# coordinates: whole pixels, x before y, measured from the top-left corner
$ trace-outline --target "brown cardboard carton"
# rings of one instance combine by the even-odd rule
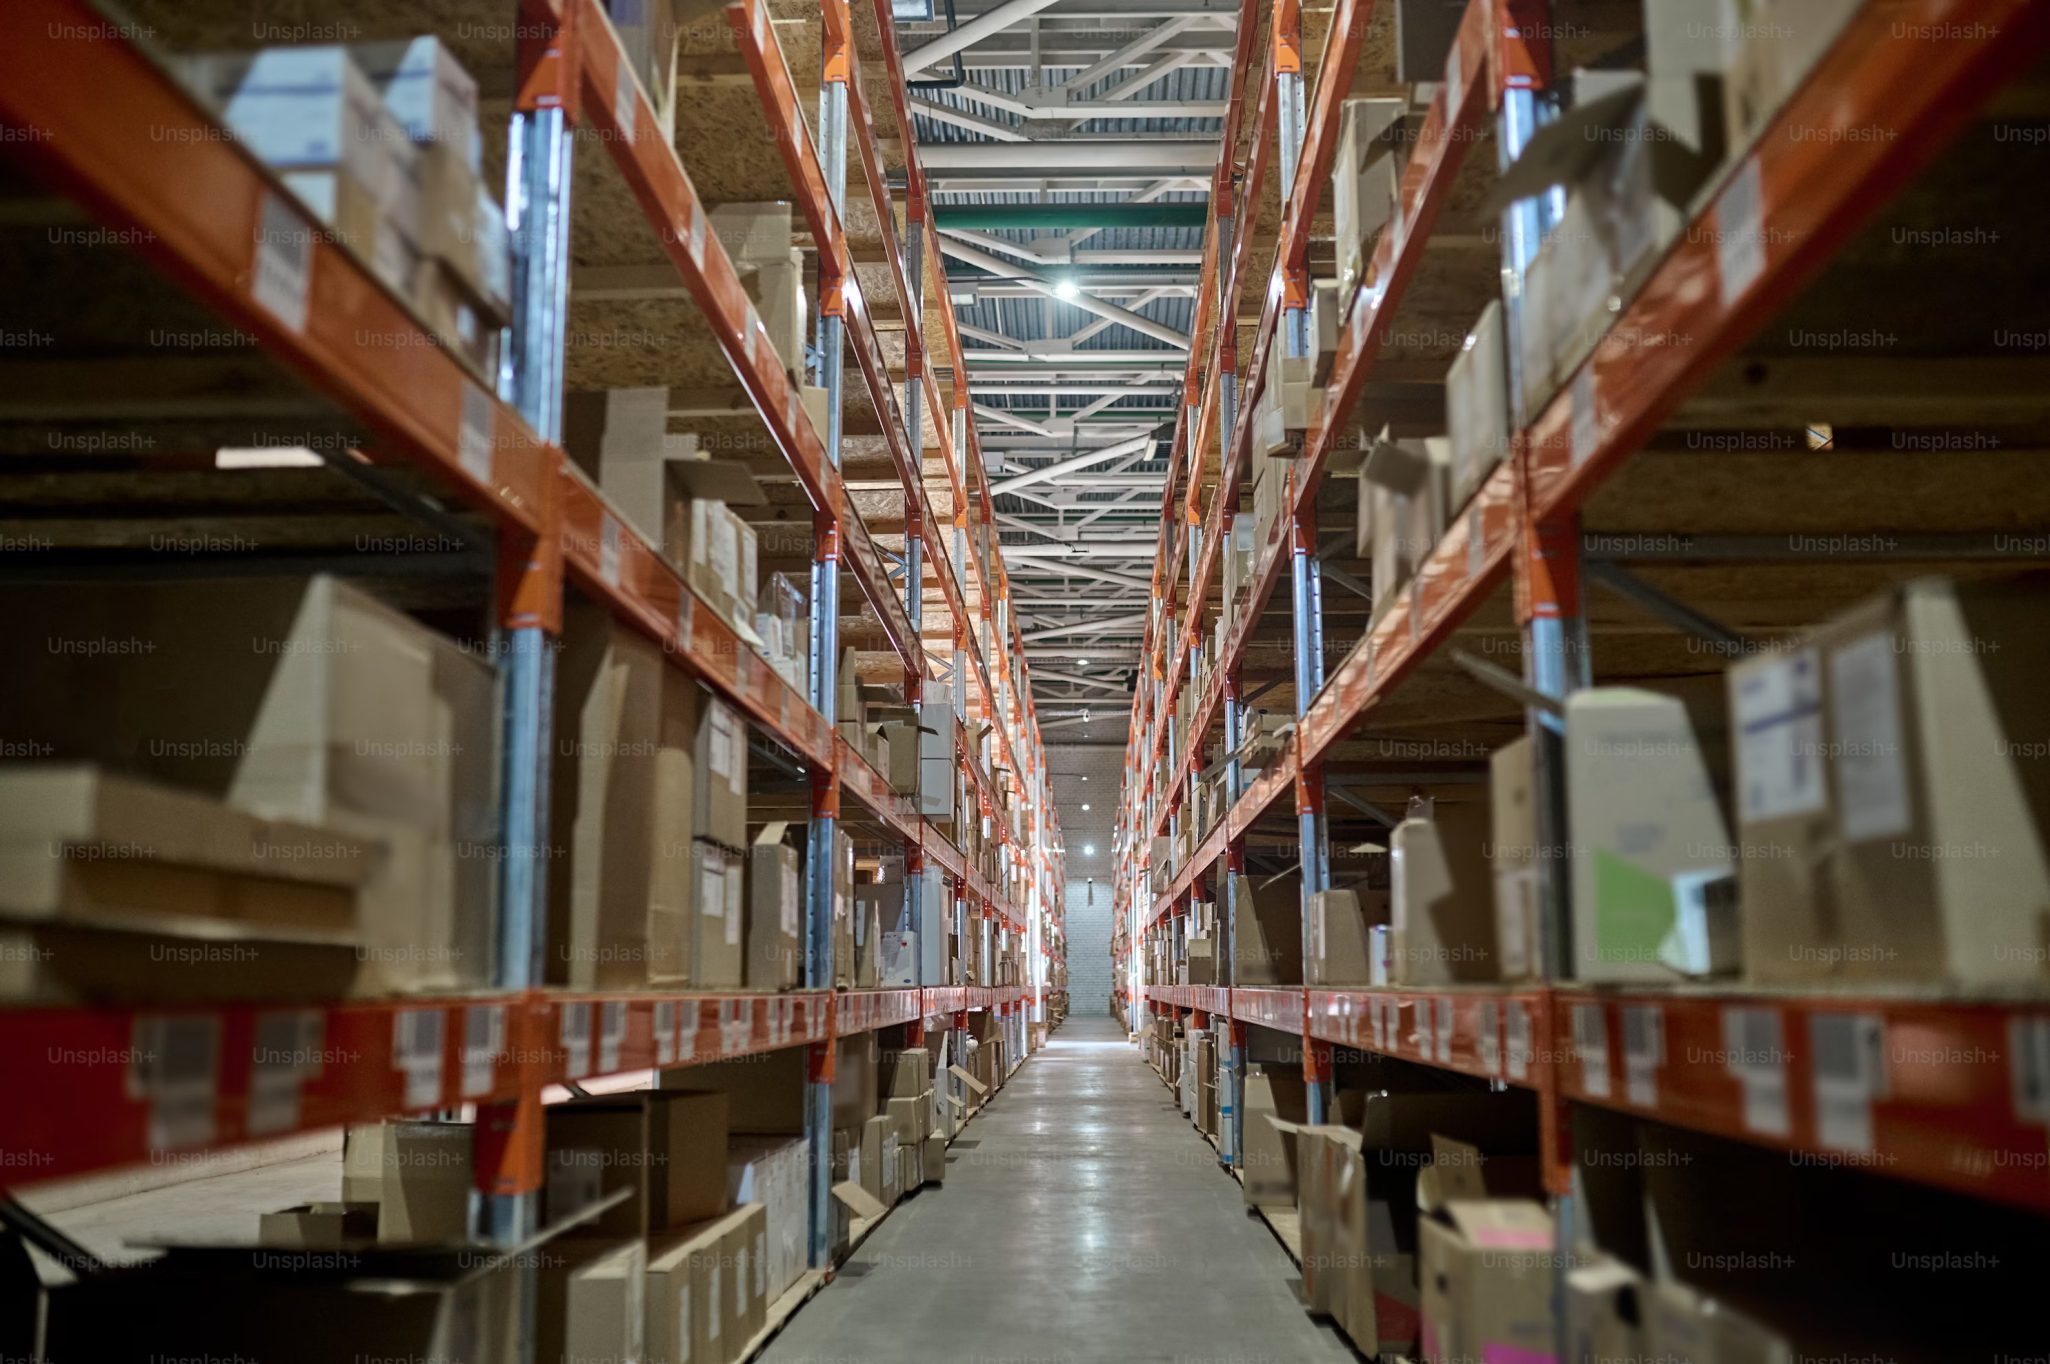
[[[1439,804],[1426,816],[1408,817],[1391,833],[1390,982],[1415,985],[1490,980],[1497,974],[1492,886],[1484,851],[1487,831],[1486,812],[1478,806]]]
[[[1334,232],[1339,264],[1338,297],[1349,304],[1363,279],[1375,238],[1397,210],[1402,160],[1398,141],[1389,135],[1407,113],[1406,99],[1346,99],[1340,109],[1340,138],[1332,172]]]
[[[697,780],[694,830],[698,836],[737,851],[746,848],[748,728],[745,718],[730,705],[714,696],[702,701],[695,750]]]
[[[749,990],[781,991],[796,988],[801,982],[803,947],[801,932],[802,891],[798,849],[787,842],[788,823],[773,821],[763,826],[749,852],[749,894],[747,928],[748,953],[745,977]]]
[[[672,502],[665,471],[674,451],[666,439],[671,394],[665,386],[570,392],[564,396],[563,447],[573,463],[596,485],[612,508],[649,543],[661,542]]]
[[[660,646],[613,620],[604,607],[573,603],[567,610],[557,666],[555,731],[557,742],[550,799],[551,842],[560,853],[549,874],[549,981],[587,990],[690,980],[689,894],[692,868],[687,838],[694,797],[694,750],[699,691],[695,683],[664,660]]]
[[[1243,1140],[1243,1194],[1247,1206],[1293,1206],[1297,1200],[1296,1164],[1298,1155],[1294,1132],[1306,1121],[1307,1101],[1302,1076],[1255,1066],[1249,1068],[1244,1081]]]
[[[1303,978],[1300,882],[1292,876],[1261,884],[1251,877],[1237,877],[1237,935],[1233,946],[1236,983],[1245,985],[1299,984]]]
[[[612,1234],[642,1236],[720,1214],[726,1207],[725,1149],[729,1107],[724,1094],[660,1090],[579,1099],[547,1108],[547,1217],[557,1221],[623,1187],[634,1191],[628,1201],[604,1213],[591,1227]]]
[[[2043,702],[2050,659],[2038,622],[2045,599],[2042,579],[2033,576],[2008,582],[1969,585],[1922,579],[1852,609],[1785,656],[1751,659],[1730,674],[1738,766],[1738,810],[1746,968],[1763,979],[1918,977],[1992,983],[2042,980],[2050,939],[2050,774],[2040,756],[2050,745],[2050,707]]]
[[[882,1052],[880,1057],[879,1094],[890,1098],[907,1098],[931,1092],[933,1076],[933,1054],[922,1047]]]
[[[716,1221],[683,1232],[670,1234],[651,1242],[646,1280],[644,1342],[647,1364],[698,1364],[721,1357],[714,1350],[724,1344],[724,1332],[712,1330],[715,1303],[709,1292],[710,1260],[717,1259]]]
[[[739,989],[745,984],[746,948],[744,943],[746,862],[744,854],[701,838],[693,843],[696,890],[693,910],[694,938],[692,952],[694,982],[701,988]]]
[[[660,1073],[660,1090],[718,1093],[728,1098],[727,1131],[760,1135],[802,1135],[804,1131],[808,1066],[805,1047],[789,1047]],[[841,1038],[836,1063],[834,1110],[836,1127],[853,1126],[875,1110],[875,1037],[872,1032]]]
[[[728,1308],[727,1323],[732,1358],[737,1358],[746,1345],[766,1324],[765,1212],[761,1205],[752,1204],[734,1210],[723,1222],[721,1255],[727,1265]]]
[[[867,1193],[887,1207],[892,1201],[889,1188],[890,1177],[885,1161],[893,1157],[896,1139],[893,1123],[888,1116],[879,1115],[867,1119],[862,1127],[861,1152],[861,1183]]]
[[[925,1183],[938,1184],[944,1181],[947,1163],[946,1154],[948,1139],[942,1134],[935,1132],[921,1142],[922,1178]]]
[[[322,1202],[261,1214],[258,1239],[262,1245],[304,1249],[338,1249],[348,1245],[375,1241],[379,1212],[375,1203]]]
[[[1320,892],[1312,896],[1309,907],[1309,950],[1305,957],[1305,983],[1309,985],[1363,985],[1372,983],[1368,928],[1389,922],[1389,892],[1357,888]]]
[[[772,1136],[756,1137],[736,1136],[731,1139],[727,1157],[727,1191],[732,1205],[759,1204],[764,1212],[762,1262],[764,1266],[764,1296],[771,1302],[795,1281],[808,1262],[809,1194],[810,1153],[802,1140]]]
[[[387,853],[378,844],[310,825],[249,815],[202,795],[69,763],[0,765],[0,914],[25,921],[60,919],[110,926],[151,923],[175,932],[185,923],[200,932],[210,925],[224,935],[254,925],[344,947],[357,941],[358,895]]]
[[[1553,1307],[1553,1224],[1542,1206],[1527,1200],[1453,1201],[1441,1217],[1424,1218],[1420,1223],[1422,1334],[1424,1354],[1428,1360],[1551,1357],[1556,1347]]]
[[[645,1302],[646,1246],[642,1240],[592,1242],[580,1240],[551,1243],[551,1250],[562,1252],[543,1257],[536,1327],[536,1357],[594,1361],[633,1360],[642,1358],[646,1313]]]
[[[377,1205],[377,1239],[384,1243],[450,1243],[468,1240],[474,1128],[467,1124],[395,1120],[351,1127],[345,1135],[343,1203]]]
[[[152,776],[263,817],[295,821],[393,845],[363,890],[358,994],[462,988],[489,979],[497,861],[461,844],[496,827],[498,727],[495,672],[453,643],[330,576],[306,579],[164,584],[121,588],[48,586],[0,605],[0,620],[44,661],[14,678],[0,716],[0,751],[31,752],[46,760],[95,762],[126,773]],[[83,650],[74,641],[91,637],[124,641],[122,650]]]

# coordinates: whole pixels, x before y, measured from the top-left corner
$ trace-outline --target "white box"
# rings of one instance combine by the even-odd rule
[[[1572,693],[1567,700],[1565,753],[1572,902],[1573,978],[1584,981],[1645,982],[1716,974],[1736,966],[1737,936],[1734,896],[1734,849],[1685,705],[1676,698],[1633,687],[1599,687]]]
[[[1450,458],[1450,512],[1463,508],[1508,452],[1511,428],[1506,348],[1501,304],[1491,300],[1475,323],[1460,355],[1454,361],[1447,375],[1447,436]]]

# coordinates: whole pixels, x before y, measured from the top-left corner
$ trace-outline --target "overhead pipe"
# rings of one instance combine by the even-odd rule
[[[1143,627],[1150,618],[1150,612],[1142,611],[1129,614],[1031,630],[1022,632],[1021,637],[1027,644],[1078,634],[1129,632],[1134,627]]]

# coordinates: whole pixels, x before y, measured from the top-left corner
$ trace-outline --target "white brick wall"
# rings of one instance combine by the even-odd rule
[[[1075,1018],[1108,1014],[1112,978],[1110,948],[1113,920],[1111,890],[1100,878],[1092,889],[1084,880],[1071,879],[1066,886],[1066,913],[1071,1013]]]

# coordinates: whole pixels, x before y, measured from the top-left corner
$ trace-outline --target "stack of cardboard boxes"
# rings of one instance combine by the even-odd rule
[[[483,377],[494,376],[501,328],[509,314],[510,256],[504,215],[482,180],[476,85],[439,40],[422,37],[394,42],[271,48],[255,52],[211,54],[188,59],[192,83],[221,104],[227,124],[261,159],[279,170],[292,193],[341,241],[355,251],[394,292],[409,300],[433,335]],[[299,231],[288,219],[264,225],[266,233]]]
[[[37,760],[0,769],[0,848],[10,870],[0,897],[0,937],[15,947],[0,986],[9,998],[328,998],[465,989],[491,979],[498,814],[498,679],[488,662],[329,576],[311,579],[42,588],[9,596],[0,617],[37,663],[15,669],[0,720],[0,745]],[[237,954],[174,950],[177,938],[240,942]]]
[[[767,337],[793,382],[800,381],[805,369],[806,301],[803,278],[804,264],[802,251],[793,245],[792,206],[787,200],[755,203],[726,203],[712,209],[712,227],[733,263]]]

